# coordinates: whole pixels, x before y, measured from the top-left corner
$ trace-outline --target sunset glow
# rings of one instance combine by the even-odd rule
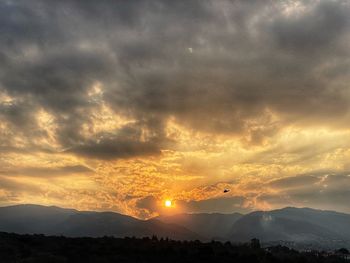
[[[172,201],[170,200],[166,200],[164,204],[165,204],[166,207],[171,207],[172,205]]]
[[[55,1],[53,8],[50,1],[1,1],[0,76],[0,206],[28,203],[58,206],[83,210],[112,211],[147,220],[166,213],[229,213],[282,208],[288,206],[316,208],[350,212],[350,48],[350,1],[244,1],[215,0],[209,1],[142,1],[61,1]]]

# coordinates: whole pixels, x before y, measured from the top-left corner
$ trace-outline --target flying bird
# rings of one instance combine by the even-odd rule
[[[223,189],[225,190],[222,192],[227,193],[231,190],[227,189]]]

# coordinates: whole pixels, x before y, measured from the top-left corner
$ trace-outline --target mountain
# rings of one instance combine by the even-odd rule
[[[298,243],[304,243],[325,244],[329,245],[338,243],[349,244],[350,236],[350,215],[331,211],[325,211],[306,208],[297,208],[287,207],[287,208],[265,212],[261,211],[253,212],[243,216],[234,223],[229,235],[229,239],[233,241],[245,242],[253,238],[257,238],[264,242],[281,241],[288,241]]]
[[[119,237],[132,236],[139,237],[156,235],[160,237],[167,237],[177,240],[208,240],[212,239],[221,240],[230,240],[234,242],[246,242],[253,238],[258,238],[264,243],[283,242],[299,244],[314,244],[318,247],[338,248],[343,246],[350,248],[350,214],[304,208],[294,208],[290,207],[271,211],[258,211],[243,215],[237,213],[231,214],[181,214],[170,216],[161,216],[148,220],[141,220],[128,216],[111,212],[84,212],[71,209],[64,209],[57,207],[48,207],[36,205],[18,205],[7,207],[0,207],[0,231],[24,234],[30,234],[34,233],[50,235],[62,235],[72,237],[90,236],[88,237],[111,236]]]
[[[19,233],[49,233],[54,232],[56,226],[61,224],[71,216],[77,213],[78,211],[71,209],[64,209],[57,207],[48,207],[37,205],[15,205],[17,206],[0,207],[0,231],[14,232]]]
[[[167,223],[171,223],[179,225],[191,230],[208,239],[226,239],[227,235],[236,221],[244,215],[237,213],[230,214],[210,213],[201,213],[197,214],[180,214],[169,216],[160,216],[156,218],[163,222]]]
[[[83,212],[71,209],[64,209],[57,207],[48,207],[36,205],[16,205],[18,206],[0,207],[0,231],[24,234],[31,234],[33,233],[51,235],[61,235],[73,237],[84,236],[92,237],[105,236],[114,236],[119,237],[132,236],[139,237],[156,235],[159,237],[167,237],[178,240],[191,240],[200,239],[200,236],[181,226],[165,223],[155,219],[144,221],[132,217],[111,212]]]

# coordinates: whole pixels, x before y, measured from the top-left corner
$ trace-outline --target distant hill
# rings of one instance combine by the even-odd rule
[[[183,226],[192,231],[197,233],[203,237],[206,237],[207,239],[226,240],[229,232],[232,228],[234,223],[244,215],[237,213],[230,214],[210,213],[200,213],[198,214],[180,214],[169,216],[160,216],[156,218],[161,221],[167,223],[171,223]]]
[[[263,212],[259,211],[244,215],[236,213],[232,214],[181,214],[170,216],[161,216],[148,220],[141,220],[128,216],[111,212],[84,212],[71,209],[64,209],[57,207],[48,207],[36,205],[18,205],[7,207],[0,207],[0,231],[24,234],[31,234],[62,235],[70,237],[94,237],[109,236],[122,237],[131,236],[140,237],[156,235],[160,237],[166,237],[177,240],[201,240],[206,241],[212,239],[237,242],[246,242],[254,238],[260,239],[263,243],[278,242],[292,242],[302,244],[313,244],[317,247],[339,247],[344,246],[350,248],[350,215],[331,211],[325,211],[306,208],[294,208],[290,207],[282,209]]]
[[[300,243],[312,243],[330,245],[333,243],[340,243],[349,244],[350,236],[350,215],[331,211],[325,211],[306,208],[295,208],[290,207],[282,209],[265,212],[260,211],[251,213],[243,216],[234,223],[229,235],[229,239],[233,241],[245,242],[253,238],[257,238],[264,242],[279,241],[290,241]]]
[[[167,237],[178,240],[194,240],[202,237],[181,226],[173,224],[168,224],[155,219],[146,221],[136,219],[132,217],[111,212],[82,212],[70,209],[64,209],[56,207],[48,207],[36,205],[16,205],[18,206],[0,207],[0,231],[24,234],[30,234],[37,233],[49,235],[62,235],[72,237],[85,236],[89,237],[110,236],[120,237],[131,236],[139,237],[156,235],[159,237]]]

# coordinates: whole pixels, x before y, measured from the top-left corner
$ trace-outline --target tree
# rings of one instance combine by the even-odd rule
[[[254,238],[252,240],[251,238],[251,242],[250,245],[252,249],[260,249],[261,247],[259,239],[255,238]]]

